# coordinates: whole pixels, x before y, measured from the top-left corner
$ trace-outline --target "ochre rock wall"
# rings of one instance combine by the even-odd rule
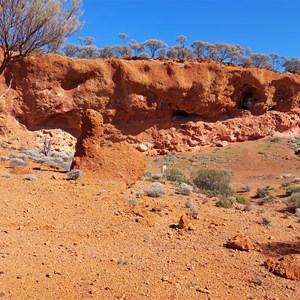
[[[156,149],[160,152],[182,151],[192,147],[215,144],[224,141],[232,142],[259,138],[281,132],[293,130],[299,134],[300,76],[296,75],[276,73],[264,69],[244,68],[234,65],[217,63],[210,60],[168,60],[116,59],[95,60],[71,59],[56,55],[46,55],[38,54],[12,65],[1,79],[0,90],[5,90],[12,74],[14,78],[12,88],[2,99],[0,105],[1,115],[14,117],[29,130],[35,130],[43,128],[59,128],[69,132],[77,138],[80,134],[82,116],[87,109],[93,109],[101,113],[104,123],[103,142],[112,142],[127,141],[134,144],[144,143],[150,149]],[[6,124],[0,120],[1,132],[7,132],[5,127],[13,126],[13,121]]]
[[[107,181],[119,181],[124,183],[128,186],[136,182],[143,174],[146,168],[147,159],[145,155],[141,153],[126,142],[118,143],[114,143],[111,145],[104,145],[101,143],[101,139],[103,132],[103,119],[100,113],[91,109],[87,109],[83,117],[81,129],[81,134],[77,142],[76,147],[75,156],[73,161],[72,168],[80,169],[84,171],[86,176],[98,177],[96,178]]]

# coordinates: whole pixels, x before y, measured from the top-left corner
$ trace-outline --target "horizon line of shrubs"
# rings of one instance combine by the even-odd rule
[[[246,67],[253,67],[262,68],[277,72],[287,72],[300,74],[300,59],[294,58],[289,59],[285,57],[273,53],[269,55],[258,53],[253,53],[251,49],[242,47],[237,44],[216,43],[214,44],[198,40],[193,42],[190,46],[186,46],[187,37],[180,35],[176,38],[178,45],[172,46],[168,46],[164,41],[157,39],[149,39],[140,43],[133,39],[128,42],[126,33],[120,33],[119,36],[124,45],[105,46],[102,48],[95,47],[95,38],[91,37],[78,37],[80,45],[72,44],[67,44],[62,47],[61,51],[57,51],[58,54],[73,58],[81,58],[88,59],[120,57],[123,58],[135,57],[146,58],[166,58],[189,59],[209,58],[218,62],[224,62],[236,64]]]

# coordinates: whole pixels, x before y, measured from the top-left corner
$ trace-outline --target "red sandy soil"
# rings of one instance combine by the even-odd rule
[[[0,251],[0,296],[4,299],[200,299],[278,299],[300,300],[299,281],[282,278],[268,271],[264,265],[265,261],[290,254],[300,255],[300,224],[295,216],[284,213],[285,207],[281,183],[292,181],[292,178],[279,178],[283,174],[290,173],[294,176],[300,176],[300,159],[288,148],[286,140],[272,144],[268,140],[230,145],[219,150],[213,148],[203,149],[199,152],[178,154],[172,164],[187,173],[200,168],[229,168],[234,172],[233,185],[236,191],[243,184],[251,184],[252,191],[242,195],[253,203],[250,210],[244,210],[244,205],[236,204],[230,209],[215,207],[216,200],[197,193],[186,196],[175,194],[175,184],[165,181],[165,194],[158,198],[144,197],[136,198],[136,192],[149,188],[151,183],[144,177],[128,189],[112,181],[100,181],[96,176],[90,177],[85,173],[76,181],[68,180],[65,173],[42,165],[30,164],[31,171],[37,178],[32,181],[23,181],[23,172],[12,171],[4,160],[0,162],[0,172],[11,172],[11,178],[0,177],[1,196]],[[266,205],[257,205],[252,197],[257,187],[263,187],[267,185],[274,187],[273,194],[277,197]],[[224,244],[237,235],[249,236],[253,246],[248,252],[226,248]],[[164,157],[159,157],[158,163],[152,158],[148,160],[148,170],[158,174]],[[189,209],[184,206],[188,200],[193,201],[199,213],[196,218],[191,218]],[[175,228],[183,214],[191,230]],[[217,158],[204,164],[198,158],[203,156]],[[130,198],[135,198],[137,202],[135,208],[127,203]],[[269,226],[262,225],[262,217],[271,221]],[[1,156],[12,152],[1,148]]]

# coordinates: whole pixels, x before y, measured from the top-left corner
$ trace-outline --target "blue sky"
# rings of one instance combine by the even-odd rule
[[[219,42],[240,44],[244,48],[251,48],[253,52],[266,54],[275,53],[288,57],[300,57],[300,0],[166,0],[83,0],[84,15],[80,18],[85,22],[84,28],[67,42],[79,43],[75,40],[79,36],[91,36],[96,38],[96,46],[101,47],[108,45],[123,44],[118,37],[119,33],[126,33],[129,39],[135,39],[139,42],[152,38],[161,39],[169,45],[175,45],[177,35],[186,35],[188,46],[195,40],[201,40],[213,43]]]

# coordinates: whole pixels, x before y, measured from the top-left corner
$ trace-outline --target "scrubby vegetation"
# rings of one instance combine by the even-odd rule
[[[226,208],[231,208],[232,206],[232,201],[231,203],[230,199],[226,198],[222,198],[215,204],[219,207]]]
[[[256,195],[255,193],[254,198],[262,198],[266,197],[270,195],[270,192],[269,192],[272,188],[268,186],[262,188],[258,188],[256,191]]]
[[[128,42],[128,37],[126,33],[120,33],[119,36],[122,41],[122,45],[106,46],[102,48],[97,48],[95,44],[95,38],[91,37],[79,37],[80,45],[68,44],[61,49],[61,53],[69,57],[78,58],[99,58],[122,57],[126,58],[131,57],[150,58],[152,59],[156,57],[164,58],[183,59],[198,59],[209,58],[218,62],[224,62],[238,64],[244,67],[252,67],[263,68],[274,71],[282,71],[296,73],[300,73],[300,60],[296,58],[289,59],[285,57],[272,53],[268,55],[260,53],[253,53],[251,49],[242,47],[237,44],[216,43],[214,44],[199,40],[193,41],[190,46],[186,45],[187,40],[186,36],[181,35],[176,38],[177,45],[168,46],[164,41],[157,39],[149,39],[140,43],[133,39]]]
[[[67,174],[68,178],[71,180],[76,180],[81,177],[83,173],[82,172],[82,171],[78,169],[76,169],[69,171]]]
[[[32,174],[27,174],[23,176],[23,180],[30,181],[32,181],[36,179],[36,176]]]
[[[190,183],[188,179],[186,177],[180,170],[173,168],[168,170],[167,170],[166,174],[166,178],[168,181],[180,183]]]
[[[288,186],[286,190],[286,196],[290,196],[294,193],[296,193],[300,192],[300,186],[299,186],[291,185],[293,186]]]
[[[295,209],[300,208],[300,192],[295,192],[297,193],[294,193],[290,196],[286,202],[286,203],[290,208]]]
[[[183,182],[176,188],[176,192],[177,194],[186,195],[190,195],[193,191],[193,186],[188,184],[184,182]]]
[[[163,195],[164,193],[164,185],[162,183],[158,182],[153,182],[148,190],[145,191],[145,192],[147,196],[157,198]]]
[[[226,170],[213,170],[203,169],[196,172],[193,182],[199,189],[212,195],[222,195],[227,196],[232,194],[233,192],[231,185],[232,174],[230,171]]]
[[[9,166],[12,168],[14,168],[18,166],[27,166],[27,164],[23,159],[19,158],[12,158],[9,162]]]

